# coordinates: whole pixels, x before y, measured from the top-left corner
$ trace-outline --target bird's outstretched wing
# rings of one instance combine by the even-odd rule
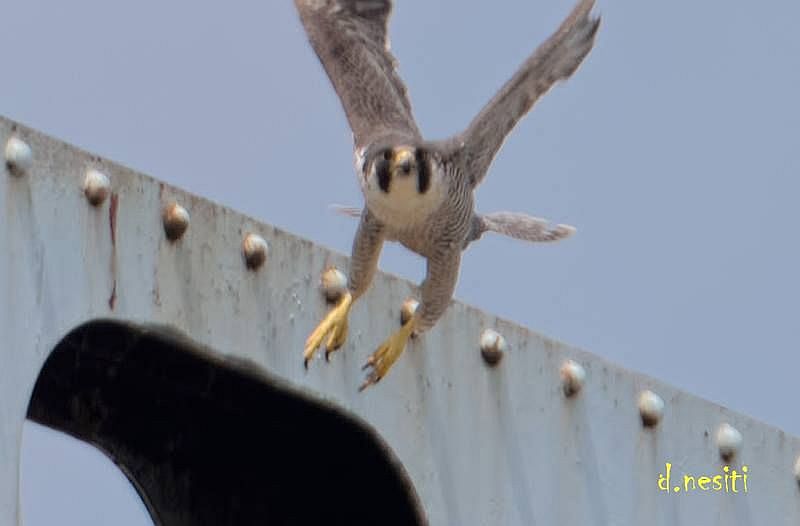
[[[519,120],[531,109],[535,102],[557,82],[571,76],[592,48],[601,18],[589,16],[595,0],[581,0],[556,31],[530,55],[514,75],[478,114],[459,138],[463,146],[460,151],[467,157],[464,161],[469,168],[473,187],[478,185],[485,175],[494,157],[507,136]]]
[[[420,134],[414,120],[406,88],[396,71],[396,61],[388,49],[387,26],[392,7],[391,0],[294,0],[311,44],[328,75],[342,103],[357,146],[368,145],[374,138],[387,133],[406,135],[410,138],[419,138]]]

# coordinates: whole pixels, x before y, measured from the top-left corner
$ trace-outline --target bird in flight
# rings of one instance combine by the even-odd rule
[[[474,209],[474,190],[484,178],[496,154],[515,125],[554,84],[571,76],[592,48],[601,19],[590,15],[595,0],[580,0],[553,35],[539,46],[461,133],[440,141],[424,140],[415,121],[407,91],[396,70],[396,62],[388,47],[387,26],[392,8],[392,0],[294,0],[310,42],[341,101],[354,137],[355,171],[366,201],[353,244],[346,292],[307,339],[304,351],[305,366],[323,344],[327,354],[340,348],[346,340],[349,314],[354,302],[366,291],[375,273],[383,241],[396,241],[427,259],[426,277],[421,285],[421,298],[415,313],[366,360],[367,376],[360,390],[382,379],[405,349],[409,337],[432,328],[445,311],[455,290],[463,249],[489,231],[532,242],[556,241],[571,235],[575,229],[566,225],[550,226],[547,221],[519,213],[478,214]]]

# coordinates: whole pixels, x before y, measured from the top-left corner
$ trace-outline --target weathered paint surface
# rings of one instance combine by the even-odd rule
[[[365,357],[398,323],[401,304],[415,289],[409,282],[384,274],[377,275],[373,287],[352,311],[349,342],[328,364],[319,358],[303,369],[302,343],[328,307],[319,288],[319,275],[330,265],[347,268],[346,257],[1,118],[0,145],[13,135],[24,139],[33,149],[33,164],[28,174],[14,178],[0,168],[0,524],[18,523],[19,456],[22,425],[36,378],[49,352],[73,327],[96,318],[168,325],[215,352],[243,360],[365,420],[384,438],[411,478],[431,524],[687,525],[704,524],[800,524],[800,493],[793,471],[800,440],[766,425],[455,301],[435,329],[413,343],[385,380],[363,393],[358,392]],[[742,448],[733,465],[749,465],[748,494],[713,491],[670,494],[658,490],[658,476],[671,461],[673,474],[718,475],[723,465],[714,438],[716,428],[727,421],[743,434]],[[192,219],[187,231],[175,242],[166,240],[161,211],[174,200],[186,208]],[[82,191],[83,175],[92,167],[109,176],[112,195],[97,207],[89,205]],[[646,388],[665,400],[664,416],[655,428],[643,428],[637,405],[640,392]],[[484,364],[478,341],[486,328],[496,329],[508,342],[502,361],[494,368]],[[257,270],[248,270],[240,247],[247,232],[262,236],[270,246],[265,263]],[[567,358],[582,364],[587,374],[582,390],[566,399],[558,370]]]

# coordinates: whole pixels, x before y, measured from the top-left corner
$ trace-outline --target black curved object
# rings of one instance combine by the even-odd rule
[[[361,524],[406,525],[427,524],[407,475],[375,433],[356,419],[301,396],[276,383],[246,371],[241,364],[223,364],[186,341],[165,332],[108,321],[96,321],[81,326],[65,337],[51,354],[39,376],[28,410],[28,418],[93,444],[110,456],[137,488],[157,526],[210,525],[352,525]]]

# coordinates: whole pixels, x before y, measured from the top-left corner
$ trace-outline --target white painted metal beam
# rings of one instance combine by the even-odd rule
[[[302,342],[328,308],[318,282],[327,266],[347,267],[346,257],[0,117],[0,143],[8,160],[0,174],[0,524],[17,524],[21,428],[38,375],[52,350],[72,329],[90,320],[109,319],[144,327],[167,325],[219,359],[231,359],[363,420],[383,439],[408,474],[430,524],[588,525],[800,524],[800,493],[795,472],[800,440],[762,423],[455,301],[434,329],[412,343],[387,377],[374,387],[359,394],[363,362],[376,345],[398,326],[401,305],[416,289],[408,282],[386,274],[377,274],[373,287],[352,311],[348,344],[327,363],[319,358],[303,369]],[[687,473],[696,477],[722,475],[725,465],[740,472],[748,465],[748,493],[714,489],[673,492]],[[659,490],[659,477],[670,462],[673,491]],[[491,367],[481,355],[502,348],[503,359]]]

